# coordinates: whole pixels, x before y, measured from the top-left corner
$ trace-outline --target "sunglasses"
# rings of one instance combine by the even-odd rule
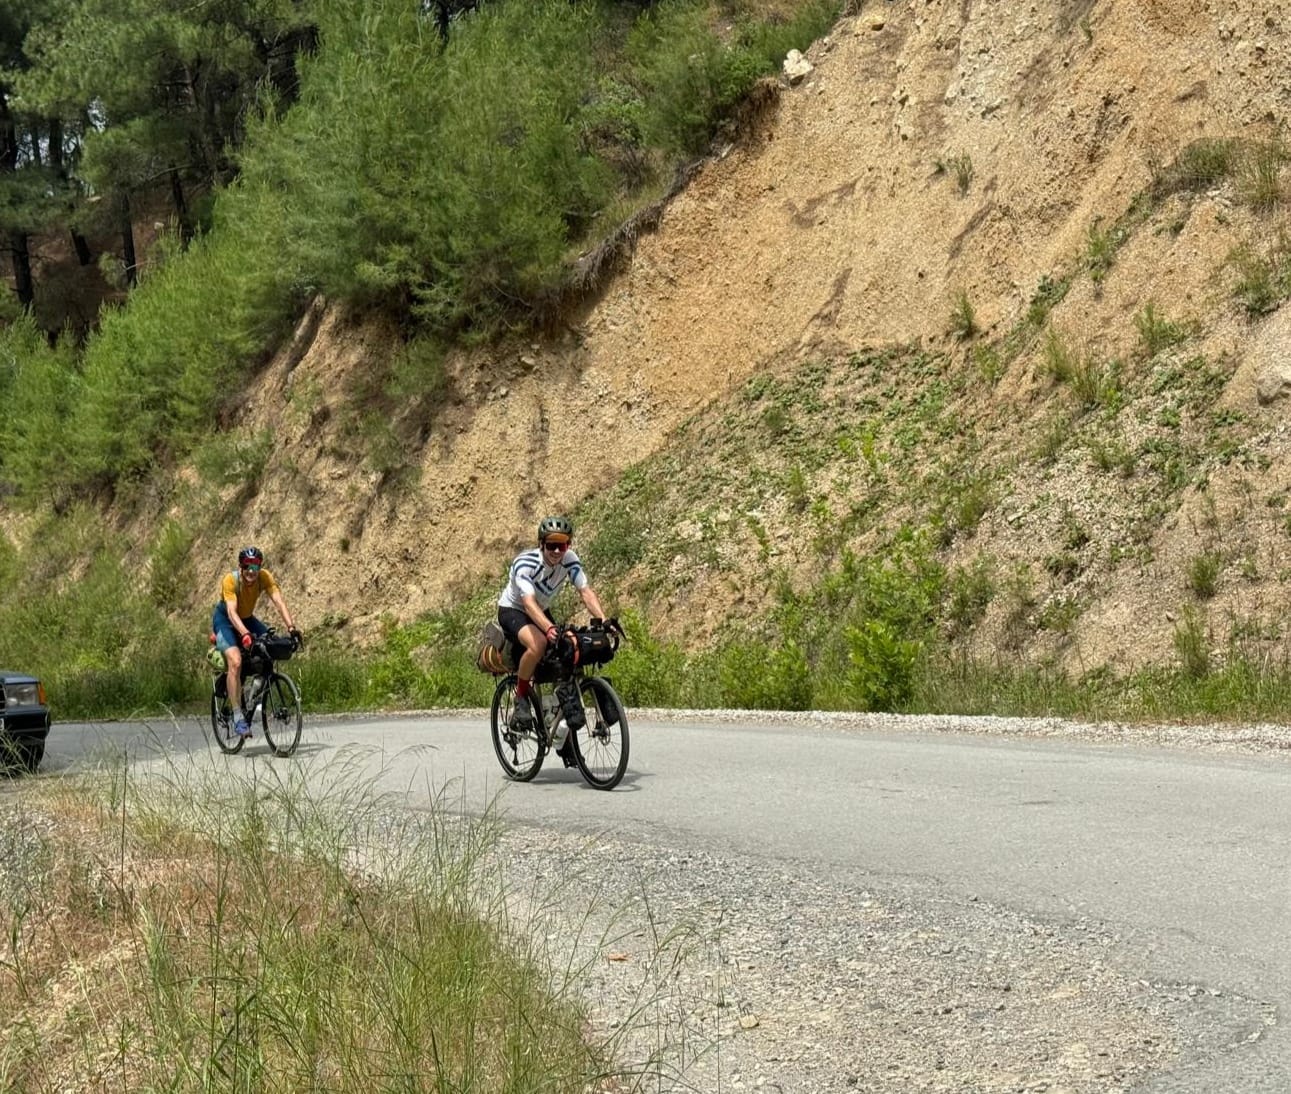
[[[567,542],[562,542],[546,541],[543,545],[544,549],[558,553],[564,552],[571,545]]]
[[[253,576],[258,575],[261,569],[260,565],[250,565],[242,567],[243,572]]]

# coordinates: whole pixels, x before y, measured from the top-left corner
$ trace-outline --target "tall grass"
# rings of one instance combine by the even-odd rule
[[[136,773],[117,765],[94,777],[48,783],[6,818],[0,913],[11,946],[0,970],[0,999],[8,1035],[0,1045],[0,1088],[17,1092],[81,1089],[365,1092],[387,1090],[488,1094],[637,1088],[670,1065],[661,1057],[641,1056],[635,1032],[650,999],[628,998],[621,1023],[595,1027],[578,995],[588,967],[578,959],[552,965],[542,907],[556,907],[557,896],[520,901],[498,869],[496,814],[470,820],[441,797],[418,811],[380,793],[363,757],[353,754],[325,766],[292,768],[173,766]],[[658,944],[664,967],[678,954],[675,937]],[[591,948],[599,961],[610,938],[592,937]]]

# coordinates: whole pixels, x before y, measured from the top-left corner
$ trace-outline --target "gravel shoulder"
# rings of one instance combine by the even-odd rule
[[[632,723],[773,725],[906,734],[953,734],[1004,738],[1059,739],[1095,744],[1177,748],[1240,753],[1291,754],[1291,725],[1276,723],[1184,723],[1087,722],[1054,717],[1023,717],[980,715],[929,715],[812,711],[783,711],[720,709],[631,708]],[[407,719],[463,718],[487,721],[490,712],[485,708],[457,708],[413,711],[390,711],[314,716],[315,721],[349,721],[376,716],[386,719]]]
[[[1189,983],[1153,983],[1126,975],[1116,961],[1119,937],[1097,922],[1052,923],[978,900],[947,900],[817,876],[809,866],[662,849],[610,838],[587,840],[519,829],[505,836],[500,852],[515,892],[543,892],[544,922],[536,927],[556,968],[577,966],[597,1035],[622,1037],[623,1056],[668,1077],[660,1089],[709,1091],[758,1089],[819,1094],[838,1091],[1048,1091],[1072,1094],[1132,1089],[1156,1073],[1196,1067],[1259,1040],[1277,1020],[1272,1005]]]

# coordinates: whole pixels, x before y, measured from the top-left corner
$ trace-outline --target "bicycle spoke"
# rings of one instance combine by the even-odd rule
[[[628,761],[628,732],[627,719],[621,702],[611,686],[600,678],[588,677],[579,682],[587,725],[578,733],[575,759],[586,781],[598,789],[611,789],[622,780]]]
[[[302,725],[302,716],[299,692],[294,682],[286,674],[274,673],[262,698],[261,717],[264,734],[275,755],[285,758],[293,754],[299,742]]]
[[[532,728],[514,725],[517,700],[515,692],[515,676],[502,678],[495,691],[490,713],[491,732],[496,755],[507,777],[519,781],[527,781],[535,776],[542,765],[544,752],[540,727],[535,723]]]

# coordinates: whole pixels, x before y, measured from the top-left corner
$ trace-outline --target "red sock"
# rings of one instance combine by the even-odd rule
[[[516,692],[518,697],[523,698],[527,697],[532,687],[532,683],[530,679],[518,678],[517,683]]]

